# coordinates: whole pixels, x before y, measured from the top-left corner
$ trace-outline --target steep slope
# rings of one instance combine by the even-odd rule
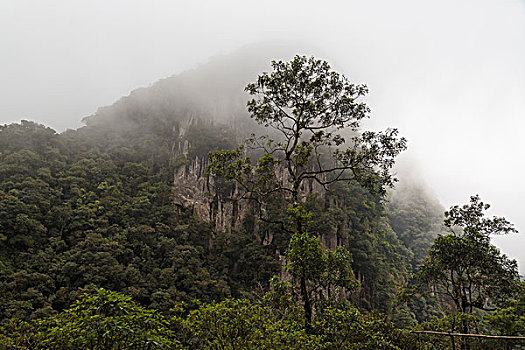
[[[54,313],[69,305],[82,290],[102,287],[127,293],[144,305],[166,311],[179,300],[219,300],[230,296],[249,295],[256,288],[266,289],[269,277],[280,272],[280,255],[287,246],[289,234],[275,225],[258,221],[249,203],[232,200],[231,188],[207,175],[207,153],[211,150],[234,147],[250,133],[262,131],[246,114],[243,87],[247,81],[253,80],[267,61],[256,53],[240,53],[230,57],[221,57],[198,69],[162,80],[149,87],[137,90],[110,106],[100,108],[95,115],[85,118],[86,127],[59,134],[48,128],[29,122],[0,127],[0,291],[4,297],[0,302],[0,317],[33,317]],[[406,280],[414,265],[418,264],[437,229],[435,210],[428,210],[425,200],[414,200],[412,195],[395,197],[387,216],[382,200],[356,185],[340,185],[325,193],[310,192],[307,204],[313,215],[312,231],[317,233],[326,247],[346,246],[353,255],[353,270],[363,286],[354,301],[363,308],[392,312],[396,288]],[[287,209],[277,200],[269,209],[275,215],[282,215]]]

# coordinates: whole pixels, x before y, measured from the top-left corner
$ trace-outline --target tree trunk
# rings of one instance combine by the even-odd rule
[[[463,338],[461,344],[461,350],[470,350],[469,338]],[[465,320],[461,323],[463,323],[463,333],[465,334],[469,334],[468,320]]]
[[[467,314],[468,308],[468,303],[465,296],[462,297],[461,306],[461,310],[463,314]],[[461,350],[470,350],[470,346],[469,341],[466,337],[462,341],[461,346]],[[468,320],[463,319],[462,323],[463,333],[465,334],[469,334],[469,329]]]
[[[311,333],[312,308],[309,296],[308,295],[306,284],[306,280],[303,276],[301,279],[300,284],[301,296],[303,300],[304,310],[305,322],[305,326],[307,333]]]

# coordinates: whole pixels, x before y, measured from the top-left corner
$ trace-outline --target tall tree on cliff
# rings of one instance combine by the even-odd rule
[[[292,242],[304,241],[307,233],[309,216],[302,206],[305,198],[304,188],[307,183],[316,183],[328,191],[331,184],[338,182],[357,182],[374,193],[382,195],[395,181],[390,172],[397,155],[406,148],[406,139],[398,137],[397,129],[388,129],[383,132],[359,131],[360,121],[368,117],[370,111],[366,104],[359,100],[368,92],[367,86],[351,84],[346,77],[332,70],[327,62],[310,57],[297,56],[290,62],[272,61],[273,72],[260,74],[256,82],[247,85],[246,92],[255,97],[247,103],[248,112],[259,124],[274,130],[275,140],[266,135],[258,137],[253,135],[246,144],[264,153],[254,165],[243,146],[233,150],[210,152],[210,173],[234,181],[246,196],[260,207],[272,196],[279,195],[289,203],[289,222],[280,222],[284,228],[295,233]],[[310,323],[312,315],[310,272],[306,267],[300,268],[296,265],[309,259],[302,259],[302,254],[295,254],[290,246],[287,254],[294,268],[290,270],[293,278],[299,283],[301,298],[304,306],[306,323]],[[263,215],[264,210],[260,210],[262,220],[274,220]],[[348,141],[340,132],[351,135]],[[278,171],[284,171],[285,177],[278,176]]]

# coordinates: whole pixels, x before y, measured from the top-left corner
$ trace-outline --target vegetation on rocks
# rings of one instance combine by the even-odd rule
[[[0,348],[10,349],[500,349],[519,348],[519,341],[418,334],[414,330],[514,336],[525,335],[523,286],[515,264],[490,243],[490,235],[515,231],[504,218],[485,218],[486,205],[475,195],[465,207],[454,206],[447,213],[416,183],[405,183],[397,190],[390,189],[397,180],[390,174],[396,157],[407,145],[394,128],[381,132],[362,131],[359,122],[370,114],[362,100],[367,87],[353,84],[323,61],[298,55],[290,62],[273,62],[273,72],[263,74],[245,89],[254,98],[248,102],[248,111],[256,123],[250,124],[248,116],[235,110],[235,120],[225,123],[209,118],[212,110],[186,101],[179,89],[185,85],[173,77],[138,91],[86,119],[86,127],[59,134],[47,127],[28,121],[0,127]],[[200,181],[192,185],[185,177],[198,161],[201,173],[191,175]]]

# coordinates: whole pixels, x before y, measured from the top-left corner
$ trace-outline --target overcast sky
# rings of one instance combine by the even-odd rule
[[[494,207],[490,214],[506,216],[523,233],[513,237],[497,238],[496,243],[510,256],[519,260],[522,274],[525,270],[525,157],[525,0],[426,0],[258,1],[91,0],[87,1],[63,0],[0,0],[0,125],[25,119],[39,121],[60,131],[81,126],[80,118],[94,113],[99,106],[107,105],[136,88],[149,85],[159,79],[190,69],[208,61],[210,57],[228,53],[248,44],[277,41],[291,43],[303,54],[312,54],[324,58],[353,81],[367,84],[371,90],[368,100],[373,112],[368,126],[372,128],[397,127],[409,141],[409,149],[399,162],[411,165],[412,176],[423,178],[445,207],[466,203],[470,195],[477,193]]]

